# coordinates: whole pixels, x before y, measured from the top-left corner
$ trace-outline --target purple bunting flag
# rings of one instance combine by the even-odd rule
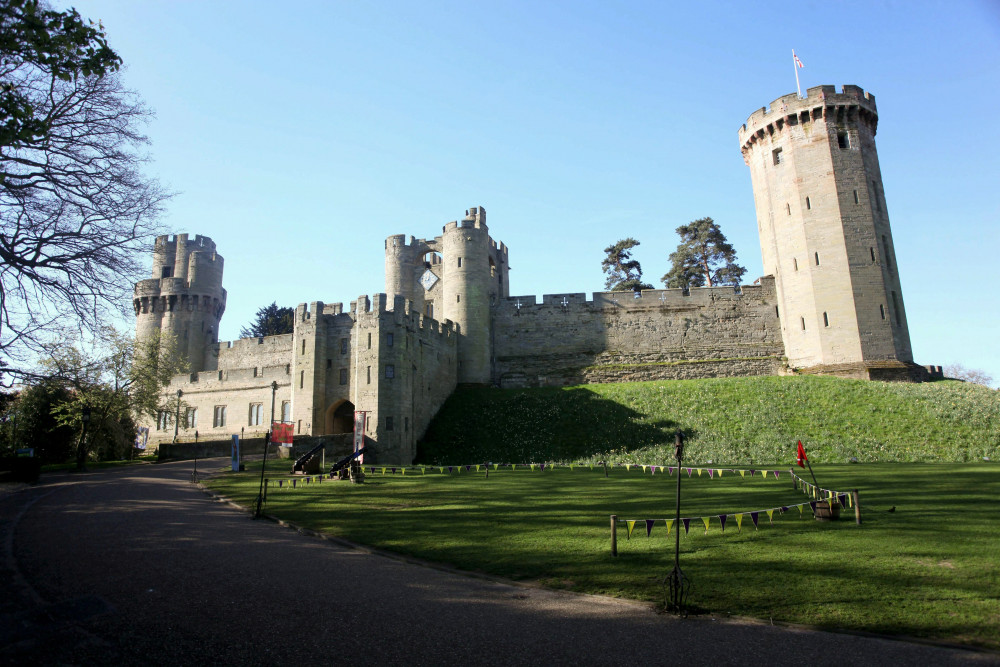
[[[751,477],[753,477],[756,471],[755,469],[750,469],[749,472]]]
[[[654,474],[656,473],[657,467],[656,465],[652,465],[651,467],[650,465],[651,471],[651,473]]]
[[[817,502],[815,501],[810,501],[809,504],[813,512],[815,513],[816,511]]]
[[[292,481],[292,487],[295,488],[296,488],[298,480],[294,479]]]
[[[721,524],[722,532],[724,532],[727,518],[728,515],[722,514],[723,515],[718,515]]]
[[[838,501],[843,508],[846,509],[847,507],[847,494],[841,494],[839,495],[838,496]]]
[[[689,532],[690,518],[682,518],[681,520],[683,524],[685,532],[686,535]]]
[[[787,506],[783,506],[779,508],[780,513],[786,513],[789,509],[789,507]]]
[[[690,478],[692,474],[692,468],[687,468],[686,470],[689,477]]]
[[[453,468],[452,466],[448,466],[448,471],[450,474],[453,470]]]
[[[759,513],[755,511],[750,513],[751,519],[755,527],[755,531],[758,527]]]
[[[648,537],[652,534],[651,533],[655,520],[647,519],[645,521],[647,533],[647,537]]]
[[[667,469],[668,475],[672,476],[673,472],[674,472],[674,468],[668,466]]]
[[[709,468],[708,470],[708,474],[710,478],[710,480],[713,476],[713,469]]]
[[[283,487],[284,480],[278,480],[278,487],[281,488]]]
[[[773,471],[773,472],[775,479],[778,479],[779,477],[779,471]]]

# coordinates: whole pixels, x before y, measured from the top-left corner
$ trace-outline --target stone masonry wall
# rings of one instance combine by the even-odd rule
[[[759,286],[695,288],[688,294],[681,290],[648,290],[637,300],[632,293],[595,293],[589,302],[583,294],[545,295],[540,305],[533,296],[512,297],[500,303],[494,312],[495,345],[494,378],[501,387],[555,385],[589,382],[742,375],[777,374],[783,353],[773,279],[764,277]]]

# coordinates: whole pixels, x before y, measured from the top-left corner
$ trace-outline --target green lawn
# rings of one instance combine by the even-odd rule
[[[609,384],[518,390],[476,389],[456,391],[436,416],[419,449],[419,460],[430,463],[563,461],[604,460],[640,463],[672,460],[674,432],[680,428],[688,435],[687,460],[749,466],[793,462],[795,441],[802,439],[813,460],[830,463],[865,462],[943,462],[1000,461],[1000,392],[977,385],[948,381],[919,384],[872,382],[825,376],[737,378]]]
[[[1000,464],[973,464],[896,464],[814,465],[821,485],[838,490],[860,489],[864,524],[855,526],[851,509],[838,522],[821,523],[795,510],[774,514],[773,526],[762,512],[758,531],[746,516],[740,533],[732,517],[723,534],[716,517],[707,533],[699,520],[681,538],[681,565],[694,585],[688,602],[699,611],[829,627],[914,636],[1000,649],[1000,566],[995,509],[1000,492]],[[272,477],[266,512],[348,540],[459,567],[558,588],[659,602],[665,598],[662,581],[672,568],[674,537],[659,520],[647,539],[643,520],[673,517],[676,477],[614,467],[608,479],[599,468],[533,470],[446,474],[409,470],[406,475],[370,475],[363,486],[329,480],[278,490]],[[682,516],[696,517],[788,506],[808,500],[800,491],[793,490],[786,462],[778,479],[734,475],[682,477]],[[258,490],[259,464],[252,464],[246,473],[226,473],[206,482],[213,489],[249,507]],[[619,558],[610,557],[610,514],[639,521],[630,541],[619,528]]]

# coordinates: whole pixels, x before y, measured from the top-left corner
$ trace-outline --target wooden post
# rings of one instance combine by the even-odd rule
[[[488,479],[489,477],[489,463],[486,463],[485,465],[486,475],[485,473],[485,478]]]
[[[858,489],[853,489],[852,493],[855,513],[856,522],[857,526],[862,524],[861,511],[859,495]]]
[[[613,557],[617,557],[618,553],[617,548],[617,515],[610,515],[611,535],[611,553]]]
[[[607,463],[606,461],[602,461],[606,479],[609,475],[608,474]]]

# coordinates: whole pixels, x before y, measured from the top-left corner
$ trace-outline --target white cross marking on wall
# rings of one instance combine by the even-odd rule
[[[561,302],[561,304],[564,308],[568,306],[569,303],[567,298],[564,296]]]
[[[666,301],[666,293],[661,293],[661,295],[659,298],[659,300],[663,303],[667,302]]]
[[[518,310],[519,311],[522,306],[522,305],[519,299],[518,299],[515,305],[515,306]]]

